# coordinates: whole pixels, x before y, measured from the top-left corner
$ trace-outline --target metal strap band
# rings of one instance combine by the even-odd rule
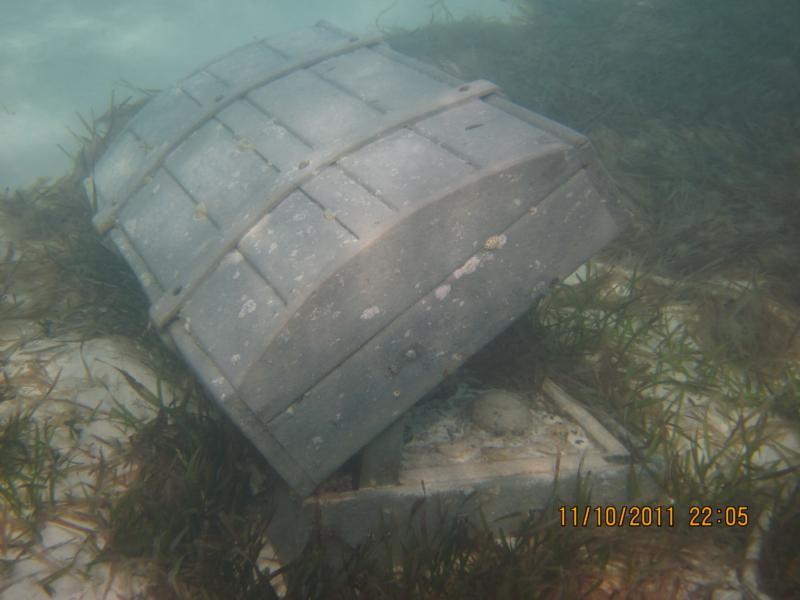
[[[360,48],[382,43],[382,36],[369,36],[336,48],[297,60],[255,81],[234,88],[224,98],[210,106],[179,132],[175,139],[150,157],[133,182],[127,189],[124,198],[101,211],[93,219],[94,226],[100,234],[104,234],[114,226],[118,214],[128,201],[144,183],[147,177],[160,167],[166,156],[187,139],[190,135],[222,110],[255,89],[299,70],[305,69],[330,58],[351,52]]]
[[[257,207],[249,206],[244,208],[223,233],[222,242],[209,248],[195,258],[186,272],[186,278],[181,285],[163,295],[152,307],[150,313],[152,319],[158,327],[163,327],[177,314],[183,304],[197,287],[218,265],[227,253],[234,249],[242,237],[285,198],[311,179],[320,171],[343,157],[393,131],[419,121],[445,109],[465,102],[473,98],[491,95],[499,90],[498,86],[490,82],[479,80],[461,86],[417,105],[410,110],[390,113],[368,123],[358,131],[331,146],[312,153],[294,169],[287,172],[275,186],[262,204]]]

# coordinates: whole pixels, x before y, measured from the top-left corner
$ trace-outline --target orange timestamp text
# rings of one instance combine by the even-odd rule
[[[605,527],[673,527],[675,522],[673,506],[658,506],[620,505],[595,506],[587,505],[585,506],[560,506],[558,510],[562,527],[586,527],[590,526]]]
[[[595,506],[587,505],[585,506],[560,506],[558,510],[561,527],[568,527],[672,527],[676,526],[676,511],[674,506],[620,505]],[[747,506],[716,506],[705,505],[689,507],[687,521],[688,527],[745,527],[749,525],[749,514]]]

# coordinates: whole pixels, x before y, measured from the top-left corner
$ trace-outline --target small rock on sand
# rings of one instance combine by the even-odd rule
[[[500,390],[493,390],[484,393],[476,398],[472,406],[471,417],[475,425],[489,432],[497,435],[514,434],[521,434],[530,428],[532,424],[530,410],[522,397],[516,394]]]

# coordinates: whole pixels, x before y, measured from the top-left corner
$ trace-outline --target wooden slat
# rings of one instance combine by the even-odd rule
[[[605,450],[607,456],[617,458],[630,456],[628,450],[610,433],[591,414],[550,379],[546,379],[543,384],[542,390],[557,406],[560,410],[564,412],[581,425],[590,437]]]

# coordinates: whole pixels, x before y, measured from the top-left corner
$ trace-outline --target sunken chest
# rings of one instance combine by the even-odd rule
[[[305,496],[527,309],[553,279],[566,276],[616,236],[625,218],[588,141],[577,133],[509,102],[489,81],[462,82],[391,50],[379,38],[355,37],[322,22],[313,28],[251,43],[205,65],[151,99],[114,140],[85,186],[96,210],[94,224],[126,258],[152,302],[151,320],[172,338],[179,351],[222,408],[295,492]]]

